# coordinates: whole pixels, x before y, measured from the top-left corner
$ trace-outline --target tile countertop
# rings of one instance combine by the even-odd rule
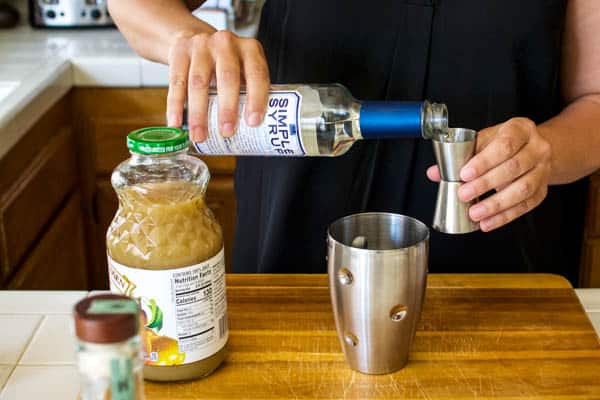
[[[106,87],[165,87],[168,82],[168,68],[163,65],[145,60],[135,54],[119,31],[113,28],[86,30],[38,30],[25,26],[9,30],[0,30],[0,159],[34,123],[45,112],[73,86]],[[242,31],[236,31],[241,36],[254,36],[256,23]]]
[[[71,311],[74,304],[90,293],[83,291],[55,291],[51,292],[39,291],[0,291],[0,326],[2,330],[0,345],[0,400],[21,400],[42,398],[48,400],[76,399],[78,391],[78,379],[75,360]],[[593,323],[600,336],[600,289],[578,289],[576,293]]]

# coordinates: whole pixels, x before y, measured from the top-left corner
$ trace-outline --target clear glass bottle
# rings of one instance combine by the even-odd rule
[[[209,98],[208,139],[200,143],[194,143],[194,147],[200,154],[219,155],[317,156],[338,156],[344,154],[357,140],[408,137],[422,137],[429,139],[436,135],[444,135],[448,127],[448,112],[445,105],[426,102],[357,101],[344,86],[337,84],[292,84],[290,85],[272,85],[265,118],[260,126],[254,128],[247,126],[243,118],[246,101],[245,90],[240,93],[240,118],[235,135],[230,138],[223,138],[219,133],[218,125],[216,92],[211,92]],[[185,114],[184,121],[188,121]]]
[[[78,303],[74,308],[75,329],[77,340],[77,356],[80,379],[80,400],[143,400],[144,396],[142,372],[143,360],[141,354],[141,343],[139,333],[139,308],[136,302],[127,297],[109,294],[88,297]]]
[[[129,133],[127,143],[132,157],[119,165],[112,174],[111,181],[119,199],[119,208],[107,232],[107,247],[111,290],[139,299],[145,324],[143,338],[144,360],[144,378],[152,380],[169,381],[199,378],[209,374],[224,361],[226,343],[228,338],[226,309],[225,274],[222,229],[203,199],[210,176],[207,166],[200,160],[187,154],[189,143],[187,133],[179,129],[155,127],[142,129]]]

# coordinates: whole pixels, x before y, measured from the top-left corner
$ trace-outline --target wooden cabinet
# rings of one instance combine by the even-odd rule
[[[126,136],[130,131],[143,127],[164,125],[166,89],[126,89],[82,88],[73,90],[50,109],[20,140],[7,154],[0,158],[0,287],[19,289],[104,289],[108,287],[105,240],[105,233],[118,205],[117,199],[110,183],[110,175],[115,167],[129,156],[126,146]],[[235,223],[235,199],[233,185],[234,157],[205,157],[212,176],[207,191],[207,202],[223,227],[227,268],[230,269]]]
[[[7,286],[8,289],[51,289],[72,290],[88,288],[87,275],[87,266],[85,252],[85,244],[83,240],[83,222],[81,210],[81,199],[78,193],[74,193],[69,199],[66,204],[61,210],[47,231],[28,255],[16,274],[9,282]]]
[[[581,271],[581,275],[580,279],[582,287],[591,287],[600,288],[600,171],[590,178],[590,182],[588,202],[586,217],[586,226],[584,236]]]
[[[161,126],[165,124],[165,115],[166,89],[129,89],[79,88],[72,91],[74,114],[74,128],[78,135],[80,154],[80,162],[85,173],[82,182],[82,190],[87,218],[86,228],[89,240],[93,244],[91,250],[93,255],[92,266],[93,288],[104,288],[108,285],[105,240],[105,233],[116,211],[118,205],[116,197],[110,183],[110,174],[119,163],[129,157],[126,145],[126,135],[131,131],[146,126]],[[236,160],[232,157],[203,157],[211,172],[211,179],[207,191],[207,202],[223,227],[227,269],[230,270],[235,224],[235,198],[233,184],[233,173]]]
[[[0,161],[0,287],[31,289],[86,289],[88,285],[87,266],[85,262],[85,239],[83,229],[82,203],[77,193],[78,169],[76,158],[77,151],[70,121],[68,99],[64,99],[54,106]]]
[[[1,203],[2,226],[5,235],[6,253],[6,259],[8,266],[15,266],[23,257],[31,244],[40,233],[46,224],[60,206],[71,189],[75,187],[77,170],[74,156],[76,152],[70,128],[61,128],[55,137],[51,138],[47,146],[42,149],[40,153],[22,172],[18,180],[8,189]]]

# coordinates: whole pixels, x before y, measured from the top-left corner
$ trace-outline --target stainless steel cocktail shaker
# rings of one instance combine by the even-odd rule
[[[352,369],[369,374],[381,374],[393,372],[403,367],[408,360],[409,348],[416,331],[416,324],[419,318],[425,291],[428,261],[428,250],[429,230],[423,223],[405,216],[387,213],[367,213],[348,216],[338,220],[330,226],[328,234],[328,268],[330,288],[337,331],[348,364]]]

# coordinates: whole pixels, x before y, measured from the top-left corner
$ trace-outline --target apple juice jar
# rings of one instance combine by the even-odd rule
[[[132,157],[117,166],[110,179],[119,199],[119,207],[106,236],[111,291],[136,298],[140,304],[145,325],[142,339],[144,354],[144,379],[160,381],[171,381],[201,378],[211,373],[223,362],[228,338],[223,241],[221,227],[203,200],[210,176],[206,163],[187,154],[189,139],[185,131],[175,128],[153,127],[130,132],[126,142]]]

